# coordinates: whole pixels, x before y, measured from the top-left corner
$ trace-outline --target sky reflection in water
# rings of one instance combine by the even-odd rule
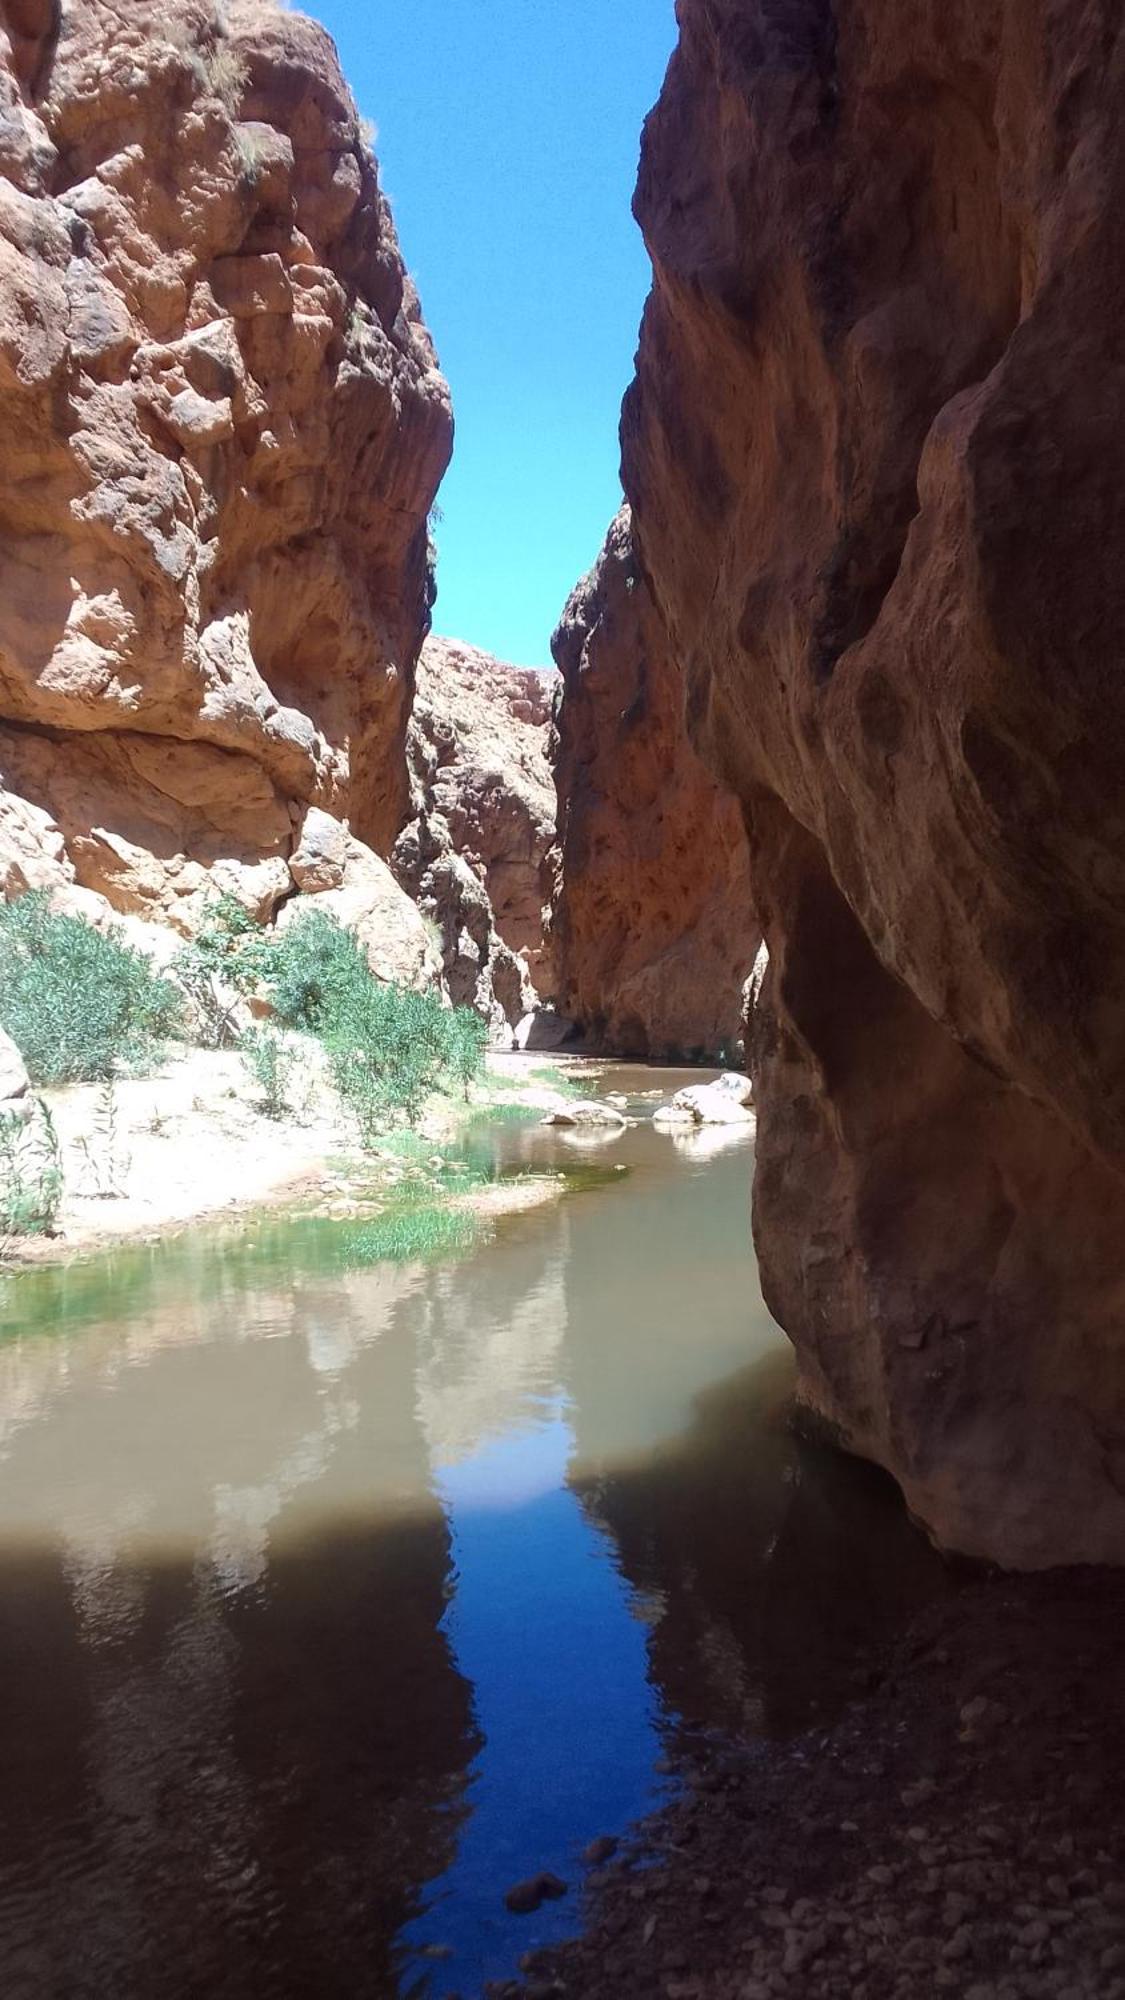
[[[6,2000],[181,2000],[204,1991],[210,2000],[387,2000],[394,1992],[468,1993],[577,1921],[581,1850],[595,1835],[621,1833],[657,1796],[663,1732],[678,1719],[757,1729],[796,1727],[839,1697],[862,1646],[943,1581],[891,1496],[865,1471],[799,1448],[776,1419],[789,1364],[759,1296],[747,1224],[749,1153],[686,1151],[641,1125],[606,1150],[629,1174],[502,1226],[495,1243],[453,1266],[344,1272],[323,1234],[281,1229],[229,1251],[204,1238],[20,1291],[14,1333],[0,1344],[0,1984]],[[558,1134],[507,1127],[491,1141],[500,1166],[569,1161]],[[521,1920],[502,1906],[510,1883],[544,1868],[572,1884],[569,1897]],[[602,1087],[673,1088],[676,1079],[631,1071]]]

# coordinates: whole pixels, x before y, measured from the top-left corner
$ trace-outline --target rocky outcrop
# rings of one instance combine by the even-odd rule
[[[554,756],[559,805],[558,891],[551,922],[558,1002],[594,1040],[637,1056],[714,1055],[741,1047],[745,988],[761,938],[751,892],[747,844],[739,806],[697,757],[686,734],[684,676],[634,549],[627,506],[614,521],[597,565],[571,597],[552,645],[565,682]]]
[[[472,1005],[492,1020],[499,1039],[532,1008],[550,979],[544,956],[544,907],[549,897],[548,856],[555,835],[555,795],[547,752],[557,675],[507,666],[461,642],[432,636],[421,654],[409,740],[413,795],[413,814],[394,851],[395,869],[433,929],[441,953],[447,985],[454,1003]]]
[[[645,137],[637,207],[656,270],[622,440],[639,548],[685,677],[696,742],[745,807],[770,960],[756,1025],[759,1127],[754,1221],[768,1299],[799,1350],[802,1399],[846,1444],[889,1465],[940,1542],[1015,1565],[1125,1558],[1125,1061],[1119,993],[1125,976],[1125,851],[1118,749],[1125,718],[1117,644],[1125,593],[1125,376],[1120,357],[1120,298],[1125,272],[1125,26],[1110,0],[983,0],[976,7],[897,7],[875,0],[680,0],[681,43]]]
[[[343,887],[361,901],[375,878],[383,914],[393,885],[379,873],[410,807],[405,748],[415,660],[432,592],[425,521],[452,445],[450,406],[370,153],[328,35],[311,21],[260,1],[87,0],[58,12],[45,0],[0,0],[0,417],[6,448],[0,500],[0,880],[6,893],[46,886],[95,915],[110,909],[190,932],[215,888],[232,891],[264,918],[304,887],[290,863],[309,846],[308,814],[334,822]]]

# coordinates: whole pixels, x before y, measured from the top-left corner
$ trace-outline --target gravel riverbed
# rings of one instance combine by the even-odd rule
[[[526,1959],[522,1980],[488,1988],[495,1997],[569,1995],[575,2000],[924,2000],[935,1994],[992,2000],[1125,2000],[1125,1886],[1121,1834],[1125,1764],[1125,1579],[1090,1570],[1034,1578],[981,1580],[925,1613],[888,1657],[865,1674],[868,1685],[836,1724],[782,1743],[735,1743],[712,1736],[684,1738],[677,1747],[684,1792],[585,1884],[585,1933],[572,1945]]]

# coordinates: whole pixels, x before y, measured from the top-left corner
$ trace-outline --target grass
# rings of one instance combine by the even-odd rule
[[[466,1209],[451,1209],[436,1203],[393,1208],[349,1234],[344,1247],[345,1260],[358,1269],[383,1262],[431,1262],[462,1255],[476,1246],[488,1231],[484,1220]]]

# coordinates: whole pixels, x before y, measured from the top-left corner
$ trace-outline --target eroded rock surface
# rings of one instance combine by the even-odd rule
[[[984,0],[974,7],[893,7],[888,0],[680,0],[681,43],[645,137],[637,206],[656,272],[622,438],[639,550],[685,677],[696,742],[745,807],[770,959],[756,1026],[759,1127],[754,1220],[768,1300],[799,1349],[803,1398],[848,1445],[887,1463],[941,1542],[1017,1565],[1125,1558],[1125,1037],[1125,829],[1120,808],[1125,400],[1119,310],[1125,272],[1125,26],[1111,0]]]
[[[597,565],[571,597],[553,643],[565,690],[559,712],[555,764],[559,801],[559,887],[551,924],[559,1005],[594,1039],[625,1053],[656,1058],[735,1051],[743,1034],[744,990],[762,936],[753,905],[746,838],[738,804],[702,764],[686,735],[684,677],[634,550],[627,506],[613,523]]]
[[[556,674],[510,667],[459,641],[430,636],[420,657],[409,741],[414,813],[395,850],[396,871],[433,927],[453,1002],[473,1005],[492,1020],[501,1038],[533,1007],[550,979],[544,956],[544,908],[550,893],[547,858],[555,836],[556,800],[547,750]]]
[[[0,532],[0,885],[47,887],[93,914],[110,909],[189,932],[216,887],[230,890],[265,918],[302,887],[290,866],[312,810],[336,824],[344,877],[326,890],[364,893],[404,822],[409,803],[405,745],[415,662],[431,595],[425,519],[451,450],[450,404],[331,39],[313,22],[258,0],[233,0],[220,11],[203,0],[84,0],[59,12],[44,0],[2,0],[0,7],[0,417],[5,443]]]

